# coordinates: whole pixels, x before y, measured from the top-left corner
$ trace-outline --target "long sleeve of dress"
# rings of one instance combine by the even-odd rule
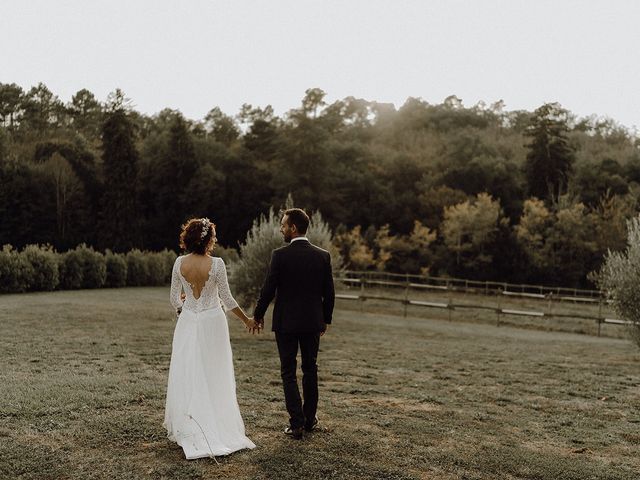
[[[174,263],[171,280],[170,299],[171,304],[175,309],[182,308],[183,302],[180,297],[182,292],[182,283],[179,277],[180,261],[180,257],[178,257]]]
[[[233,297],[230,291],[225,263],[221,258],[217,258],[218,264],[215,270],[215,280],[218,286],[218,293],[223,306],[226,311],[231,310],[239,306]]]

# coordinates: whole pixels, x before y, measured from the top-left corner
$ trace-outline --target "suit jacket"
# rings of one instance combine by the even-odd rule
[[[273,332],[292,333],[317,333],[325,330],[325,324],[331,324],[335,298],[330,253],[304,240],[296,240],[285,246],[273,251],[268,272],[254,312],[254,318],[263,319],[270,302],[275,298],[272,327]]]

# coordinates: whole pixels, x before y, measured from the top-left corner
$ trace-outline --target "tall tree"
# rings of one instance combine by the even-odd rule
[[[493,262],[493,258],[496,253],[491,248],[501,228],[509,222],[504,217],[498,200],[493,200],[491,196],[485,193],[479,193],[472,203],[468,200],[457,205],[445,207],[442,227],[442,234],[445,244],[450,251],[455,254],[455,270],[465,275],[482,276],[487,267]]]
[[[4,84],[0,83],[0,121],[3,126],[13,129],[15,124],[19,118],[22,106],[21,105],[21,100],[24,93],[21,87],[14,83],[10,84]]]
[[[567,186],[574,162],[574,150],[570,145],[567,137],[568,129],[568,112],[556,103],[549,103],[541,106],[535,111],[526,135],[531,138],[525,164],[525,173],[530,195],[541,199],[553,201],[558,199],[562,193],[566,192]]]
[[[215,140],[227,146],[229,146],[239,138],[240,131],[234,119],[222,112],[219,107],[215,107],[209,111],[204,120],[207,133],[213,136]]]
[[[102,247],[111,249],[115,251],[126,251],[140,245],[137,193],[137,183],[139,155],[135,145],[135,136],[134,127],[123,108],[118,108],[108,113],[102,130],[103,148],[103,161],[105,192],[103,197],[100,242]]]
[[[51,213],[55,211],[55,200],[49,176],[38,170],[16,162],[9,162],[0,165],[0,245],[11,244],[15,247],[20,248],[29,243],[48,243],[54,237],[56,228],[56,218]]]
[[[189,130],[189,126],[182,115],[178,112],[173,112],[172,119],[165,118],[166,123],[164,129],[157,138],[157,159],[155,163],[146,166],[148,171],[144,174],[149,178],[149,185],[145,187],[145,197],[146,209],[149,225],[144,231],[149,234],[144,243],[151,248],[155,249],[167,247],[174,249],[178,249],[178,239],[179,227],[189,214],[193,214],[193,193],[189,189],[189,184],[195,177],[199,166],[197,160],[192,136]]]
[[[252,161],[261,171],[265,184],[269,184],[275,169],[270,165],[279,153],[284,143],[282,137],[282,120],[274,115],[273,109],[269,104],[266,108],[253,107],[248,104],[244,104],[237,118],[246,128],[246,132],[243,138],[243,144]]]
[[[300,112],[304,115],[309,117],[310,116],[314,118],[318,117],[319,110],[326,105],[324,98],[326,94],[322,89],[318,88],[310,88],[305,91],[305,95],[302,101],[302,106]]]
[[[73,245],[67,245],[72,209],[72,199],[81,193],[81,185],[71,166],[67,160],[58,153],[54,153],[42,166],[42,170],[49,175],[55,188],[56,210],[56,247],[68,247]]]
[[[51,92],[45,84],[41,82],[36,86],[32,87],[22,98],[23,118],[21,122],[21,127],[26,127],[33,130],[41,135],[48,129],[52,127],[58,127],[62,125],[66,112],[63,104],[58,97]]]
[[[9,136],[4,128],[0,128],[0,166],[9,156]]]
[[[50,175],[56,192],[56,203],[58,227],[57,236],[53,243],[58,248],[73,247],[80,243],[94,244],[96,238],[97,228],[95,221],[100,212],[100,205],[103,188],[102,181],[99,177],[94,156],[80,140],[73,144],[66,142],[44,142],[36,145],[34,157],[34,163],[41,166],[43,172]]]
[[[86,135],[92,137],[98,136],[101,125],[103,110],[102,106],[93,93],[86,89],[81,89],[73,96],[68,108],[75,127]]]

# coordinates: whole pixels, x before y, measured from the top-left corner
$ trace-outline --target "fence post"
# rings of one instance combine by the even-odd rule
[[[600,337],[601,332],[602,314],[602,295],[600,295],[599,299],[598,318],[598,332],[597,336]]]
[[[502,291],[501,289],[498,289],[498,306],[496,311],[497,315],[497,317],[496,326],[499,327],[500,325],[501,304]]]
[[[361,284],[360,291],[360,305],[361,313],[364,312],[364,304],[365,298],[364,300],[365,288],[365,272],[360,275]]]
[[[408,305],[409,300],[408,299],[410,282],[409,281],[409,275],[407,272],[405,279],[405,288],[404,309],[404,315],[403,315],[406,319],[407,315],[407,311]]]
[[[452,304],[452,300],[453,302],[452,295],[452,290],[447,288],[448,303],[448,317],[449,321],[452,321],[452,309],[453,311]],[[448,288],[449,283],[447,279],[447,286]]]

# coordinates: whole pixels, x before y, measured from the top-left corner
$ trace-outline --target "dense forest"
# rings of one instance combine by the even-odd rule
[[[623,249],[626,239],[625,221],[637,214],[640,194],[640,138],[613,120],[594,117],[580,119],[556,103],[543,105],[535,111],[507,111],[502,102],[467,107],[453,95],[437,106],[412,97],[401,107],[350,97],[329,104],[323,91],[316,88],[306,91],[300,106],[279,118],[270,107],[244,106],[233,116],[213,107],[202,121],[185,118],[179,111],[166,109],[150,117],[136,111],[122,91],[116,90],[102,103],[89,90],[80,90],[66,104],[42,83],[26,91],[16,84],[0,84],[0,243],[20,248],[28,244],[49,244],[61,252],[82,243],[113,251],[177,249],[178,226],[190,216],[208,216],[216,223],[220,244],[237,249],[257,216],[283,204],[289,192],[301,208],[320,211],[332,230],[346,268],[415,272],[485,279],[578,286],[590,286],[588,274],[598,268],[607,249]]]

